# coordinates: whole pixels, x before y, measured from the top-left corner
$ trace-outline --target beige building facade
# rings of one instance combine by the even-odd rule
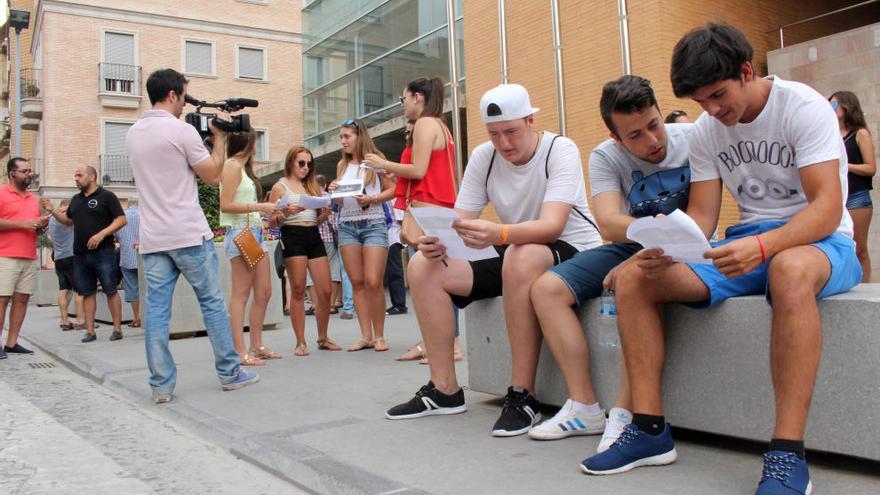
[[[75,192],[73,177],[75,168],[88,164],[98,169],[101,182],[124,199],[136,193],[124,143],[126,131],[150,105],[144,83],[151,72],[163,68],[174,68],[189,78],[188,93],[202,100],[212,101],[230,98],[258,99],[260,107],[243,110],[251,115],[251,124],[258,132],[257,169],[282,160],[290,147],[302,142],[302,103],[300,14],[301,0],[196,0],[185,2],[170,0],[33,0],[30,30],[22,33],[22,54],[28,53],[38,91],[39,111],[25,114],[31,119],[37,114],[37,129],[22,132],[33,144],[22,148],[22,155],[33,159],[39,175],[38,192],[52,198],[68,197]],[[189,105],[184,112],[195,111]]]
[[[712,20],[723,20],[745,31],[755,50],[754,63],[759,74],[767,74],[767,53],[780,47],[779,27],[861,2],[857,0],[781,0],[770,2],[762,0],[558,0],[566,134],[579,145],[585,170],[590,150],[610,136],[598,112],[602,84],[624,74],[624,37],[628,48],[632,73],[651,79],[662,113],[682,108],[694,119],[702,112],[691,100],[678,100],[672,93],[669,75],[671,55],[675,44],[690,29]],[[541,109],[536,116],[536,127],[554,132],[560,131],[559,105],[554,58],[555,54],[550,1],[518,0],[469,0],[464,3],[464,60],[468,68],[467,83],[471,103],[467,107],[468,147],[472,149],[489,138],[480,120],[478,100],[484,91],[500,83],[503,71],[509,75],[509,81],[522,84],[529,90],[533,105]],[[880,4],[874,4],[783,30],[786,45],[841,32],[879,20]],[[731,197],[725,195],[720,227],[735,224],[739,216]],[[507,67],[502,67],[499,7],[503,2],[505,11]],[[625,19],[621,14],[622,5],[627,9]],[[629,36],[623,36],[623,25]]]

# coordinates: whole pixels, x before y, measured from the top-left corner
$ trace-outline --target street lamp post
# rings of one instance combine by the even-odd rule
[[[9,26],[15,29],[16,40],[14,66],[15,116],[14,151],[16,157],[20,156],[21,138],[21,84],[20,61],[20,30],[29,28],[29,22],[30,12],[25,10],[15,9],[10,9],[9,14]]]

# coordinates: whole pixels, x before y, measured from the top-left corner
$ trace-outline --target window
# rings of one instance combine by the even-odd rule
[[[185,74],[211,76],[215,76],[215,47],[214,42],[202,40],[184,39],[183,55],[184,59],[183,67]]]
[[[128,159],[125,141],[126,135],[132,124],[125,122],[109,122],[105,121],[103,127],[103,153],[101,157],[101,165],[100,176],[103,184],[133,183],[133,174]]]
[[[131,94],[137,89],[136,84],[137,67],[136,40],[134,33],[103,31],[103,58],[101,66],[102,88],[103,92]]]
[[[244,46],[237,46],[237,58],[236,56],[237,77],[241,79],[263,81],[267,80],[266,53],[266,49],[262,47]]]
[[[269,161],[268,142],[267,134],[266,130],[260,129],[255,129],[257,134],[256,145],[256,150],[254,158],[255,161]]]
[[[306,55],[305,58],[305,72],[303,75],[305,82],[305,87],[309,90],[317,88],[324,84],[325,77],[324,70],[325,65],[323,57],[310,56]]]

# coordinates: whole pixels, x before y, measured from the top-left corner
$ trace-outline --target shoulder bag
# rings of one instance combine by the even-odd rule
[[[254,269],[257,264],[266,254],[251,231],[250,226],[250,216],[251,212],[248,212],[246,217],[247,219],[247,225],[245,229],[240,232],[233,238],[233,242],[239,250],[242,258],[250,269]]]

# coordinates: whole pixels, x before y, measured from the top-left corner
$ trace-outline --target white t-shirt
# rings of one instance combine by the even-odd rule
[[[692,130],[689,144],[692,182],[721,179],[738,203],[741,223],[747,224],[768,220],[788,220],[808,204],[799,176],[799,168],[837,159],[841,189],[842,213],[837,232],[852,238],[852,221],[845,207],[847,192],[847,157],[835,114],[825,98],[807,85],[769,76],[773,84],[766,104],[754,121],[729,127],[705,113],[699,117]]]
[[[591,197],[606,192],[617,192],[622,194],[621,211],[635,218],[660,214],[668,214],[677,209],[686,210],[689,197],[690,175],[688,160],[688,138],[693,124],[663,124],[667,135],[666,156],[660,163],[652,163],[638,158],[613,139],[608,139],[595,148],[589,157],[589,170]]]
[[[373,204],[365,209],[361,207],[353,197],[345,197],[343,200],[343,205],[339,215],[339,222],[347,222],[380,219],[384,219],[384,212],[382,204]],[[365,171],[359,167],[359,163],[349,163],[340,179],[346,179],[365,178]],[[364,186],[366,195],[375,196],[381,193],[382,189],[379,174],[374,174],[374,180]]]
[[[565,137],[559,137],[553,145],[549,163],[547,157],[554,134],[544,131],[538,149],[530,161],[523,165],[514,165],[497,153],[488,178],[489,166],[495,150],[491,142],[484,143],[475,148],[468,163],[460,188],[455,207],[466,211],[481,212],[490,201],[493,205],[500,220],[507,225],[538,219],[544,202],[563,202],[572,206],[565,228],[559,238],[579,250],[589,249],[602,244],[600,235],[590,212],[586,196],[586,190],[579,150],[573,141]],[[549,164],[545,171],[545,163]]]

